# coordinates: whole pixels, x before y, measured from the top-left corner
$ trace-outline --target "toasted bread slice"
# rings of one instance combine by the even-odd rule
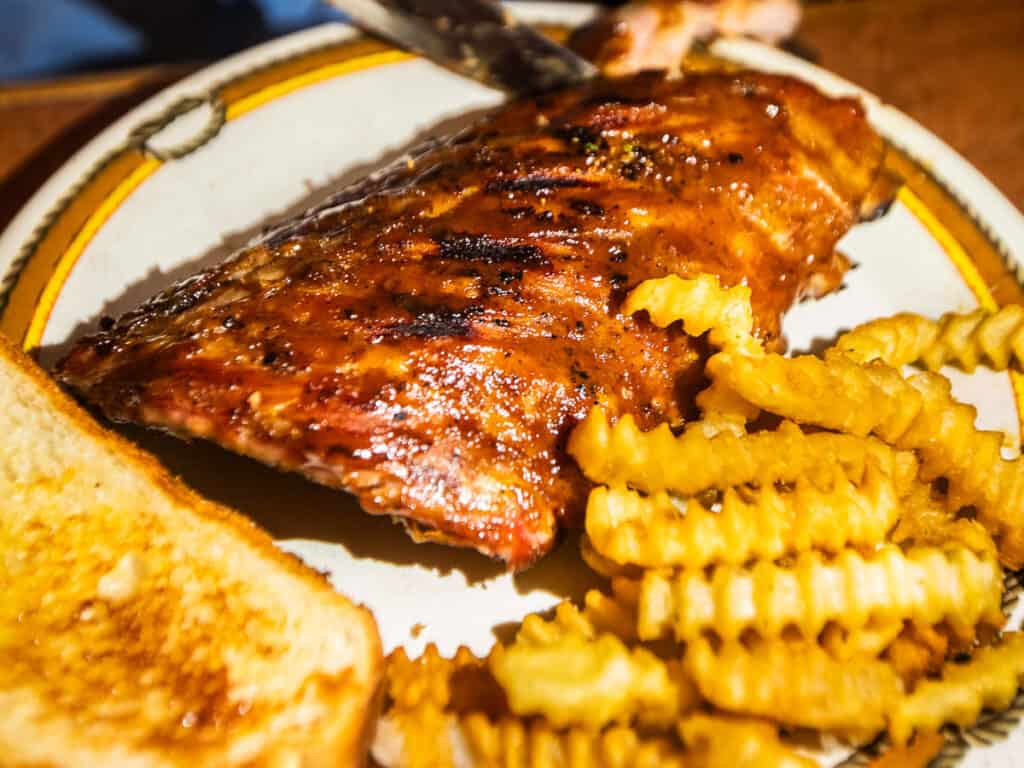
[[[155,460],[93,422],[40,370],[0,337],[0,660],[0,766],[346,766],[362,764],[375,716],[382,662],[379,637],[371,614],[337,594],[323,578],[274,546],[270,538],[239,514],[204,500],[168,475]]]

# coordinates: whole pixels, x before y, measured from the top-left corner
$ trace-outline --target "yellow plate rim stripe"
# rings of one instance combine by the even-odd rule
[[[81,228],[60,258],[39,299],[23,341],[23,349],[29,351],[40,345],[52,310],[70,273],[90,242],[123,202],[163,164],[156,158],[148,157],[113,189],[100,203]],[[225,120],[233,120],[265,104],[302,88],[349,73],[412,59],[415,55],[395,50],[369,54],[346,61],[328,65],[279,82],[226,105]]]
[[[414,55],[403,51],[394,50],[370,54],[318,68],[273,84],[231,103],[227,104],[225,119],[231,121],[265,104],[302,88],[344,75],[363,70],[414,59]]]
[[[904,185],[898,193],[898,198],[938,243],[960,273],[965,282],[978,301],[982,309],[993,311],[999,308],[996,302],[978,269],[961,244],[914,192]]]
[[[157,158],[146,158],[104,198],[94,212],[90,215],[59,260],[39,299],[23,342],[23,348],[27,351],[39,345],[54,305],[70,273],[85,249],[100,229],[131,194],[163,164]]]
[[[898,198],[938,243],[959,272],[969,289],[978,301],[981,308],[992,312],[999,308],[986,283],[973,261],[959,242],[914,192],[904,185],[898,193]],[[1017,410],[1020,439],[1024,441],[1024,374],[1010,370],[1009,374]]]

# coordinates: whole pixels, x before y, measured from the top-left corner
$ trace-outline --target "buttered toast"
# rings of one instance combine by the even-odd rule
[[[374,720],[382,664],[380,642],[372,615],[336,593],[320,576],[274,546],[270,538],[239,514],[202,499],[173,478],[152,458],[94,423],[39,369],[0,336],[0,688],[0,766],[361,766]]]

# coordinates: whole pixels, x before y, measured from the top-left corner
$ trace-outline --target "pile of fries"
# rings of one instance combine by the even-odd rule
[[[374,757],[385,766],[816,766],[783,736],[809,729],[858,744],[885,733],[896,746],[948,724],[970,725],[984,709],[1007,708],[1024,679],[1024,633],[1002,632],[1003,569],[1024,566],[1024,461],[1003,459],[1001,435],[975,430],[975,409],[952,399],[948,380],[931,371],[904,377],[898,366],[958,364],[970,371],[983,360],[998,370],[1024,358],[1024,309],[1013,307],[931,320],[907,314],[875,321],[845,334],[824,356],[785,357],[766,352],[754,336],[748,288],[723,289],[712,276],[691,280],[673,277],[643,283],[626,299],[625,313],[643,311],[660,327],[679,321],[689,335],[705,334],[716,351],[706,366],[711,385],[697,398],[704,417],[677,434],[666,425],[644,433],[628,415],[612,423],[604,409],[596,407],[572,434],[569,450],[595,487],[589,499],[582,559],[609,580],[607,590],[589,592],[581,606],[563,602],[550,616],[527,616],[514,641],[479,659],[465,650],[445,660],[432,648],[414,661],[398,650],[390,659],[388,705]]]

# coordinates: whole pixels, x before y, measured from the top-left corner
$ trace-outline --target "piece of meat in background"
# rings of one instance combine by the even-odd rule
[[[611,76],[621,76],[644,70],[655,69],[677,73],[685,56],[695,42],[718,36],[748,36],[774,45],[790,37],[798,26],[801,16],[801,6],[797,0],[650,0],[639,0],[608,13],[574,36],[573,45],[581,54],[600,65],[604,73]]]

